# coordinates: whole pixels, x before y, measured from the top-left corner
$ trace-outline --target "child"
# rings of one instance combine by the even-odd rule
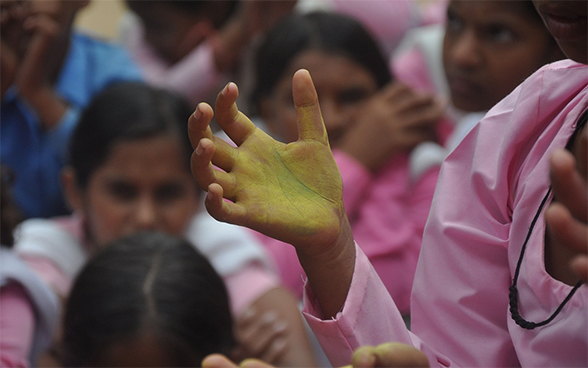
[[[63,346],[64,362],[66,367],[98,366],[107,367],[198,367],[205,356],[212,353],[230,354],[235,344],[232,320],[227,292],[223,281],[205,257],[186,240],[155,232],[143,232],[120,239],[107,246],[86,264],[76,279],[66,305],[63,329],[64,333]]]
[[[149,83],[175,91],[185,97],[195,106],[198,102],[211,98],[218,87],[239,65],[251,41],[260,33],[275,23],[293,8],[295,1],[147,1],[126,0],[127,4],[139,21],[132,17],[124,17],[121,29],[121,39],[143,71]]]
[[[293,97],[299,121],[300,140],[286,145],[278,144],[254,126],[233,104],[239,92],[231,83],[219,94],[216,105],[216,120],[238,146],[233,148],[212,135],[208,123],[213,115],[210,106],[201,103],[188,124],[195,151],[191,165],[199,186],[208,189],[206,207],[215,218],[250,227],[294,245],[308,277],[305,313],[333,365],[347,364],[356,347],[395,341],[415,346],[426,354],[431,366],[587,366],[588,337],[588,288],[568,277],[566,246],[582,254],[573,265],[586,265],[588,227],[586,221],[586,152],[588,131],[584,126],[588,104],[587,2],[535,0],[537,9],[565,54],[573,59],[550,64],[540,69],[495,106],[444,161],[423,240],[411,302],[412,333],[405,328],[400,314],[360,248],[356,247],[343,204],[341,182],[328,142],[310,74],[300,70],[293,77]],[[544,206],[551,198],[549,168],[553,171],[553,188],[557,201],[544,216]],[[581,166],[575,169],[572,154],[561,149],[568,145]],[[545,234],[545,215],[549,226]]]
[[[270,132],[281,141],[292,142],[299,138],[296,129],[296,115],[291,102],[291,76],[298,68],[306,68],[313,74],[330,143],[343,178],[345,207],[357,240],[381,277],[403,313],[408,314],[410,291],[424,226],[436,182],[437,172],[433,171],[412,179],[409,164],[409,151],[423,140],[442,140],[443,133],[435,134],[436,127],[443,114],[443,107],[430,96],[416,93],[405,86],[392,82],[387,60],[381,53],[375,41],[359,22],[350,17],[335,13],[314,12],[306,14],[290,16],[269,32],[256,55],[256,87],[254,91],[254,103]],[[301,297],[303,288],[302,271],[293,249],[266,237],[264,243],[272,253],[279,267],[284,283]]]
[[[449,112],[457,127],[445,146],[447,150],[441,150],[437,161],[441,162],[449,151],[455,147],[472,126],[480,120],[487,111],[542,65],[565,58],[540,18],[531,1],[463,1],[456,0],[448,2],[447,19],[444,27],[436,26],[426,27],[410,31],[391,64],[398,79],[417,89],[436,93],[451,101]],[[426,154],[426,149],[414,156]],[[413,161],[418,161],[420,157],[414,157]],[[431,165],[436,162],[429,159]]]
[[[19,212],[13,202],[9,189],[11,185],[12,175],[6,167],[0,166],[2,184],[0,188],[0,222],[1,226],[0,271],[0,367],[21,367],[36,366],[38,357],[50,346],[57,324],[58,312],[58,305],[56,296],[49,289],[11,250],[14,241],[13,236],[13,230],[19,220]]]
[[[70,148],[70,166],[64,169],[64,183],[68,199],[75,211],[73,216],[46,220],[36,219],[25,221],[20,228],[16,246],[17,251],[61,297],[67,297],[71,282],[84,264],[104,245],[122,236],[138,231],[159,230],[174,236],[185,236],[206,255],[227,284],[233,313],[238,326],[243,325],[236,335],[245,350],[245,354],[251,353],[279,365],[313,365],[303,322],[294,298],[280,286],[259,245],[243,230],[217,222],[204,213],[198,214],[199,193],[192,179],[189,166],[190,145],[183,121],[191,111],[184,101],[164,91],[154,89],[140,83],[124,83],[112,86],[96,97],[85,111],[73,136]],[[254,332],[260,329],[261,337]]]
[[[81,109],[86,106],[95,94],[113,81],[140,79],[140,73],[122,48],[73,31],[72,24],[75,16],[89,1],[47,0],[31,0],[27,1],[2,1],[1,35],[2,101],[0,121],[1,132],[0,155],[3,163],[15,171],[14,198],[26,218],[55,216],[68,213],[62,194],[59,178],[59,173],[65,162],[67,142],[77,122]]]

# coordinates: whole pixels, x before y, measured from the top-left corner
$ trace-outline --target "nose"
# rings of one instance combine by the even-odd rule
[[[350,118],[349,114],[345,111],[333,101],[329,100],[321,101],[321,111],[329,139],[331,143],[337,141],[344,133],[347,130],[348,122]]]
[[[474,31],[466,31],[459,36],[455,41],[450,52],[452,62],[457,66],[465,69],[470,68],[474,68],[480,64],[482,60],[482,57],[478,39]]]
[[[138,231],[151,230],[155,230],[157,227],[157,208],[156,204],[154,200],[150,198],[141,198],[137,204],[135,216],[135,220],[136,226]]]

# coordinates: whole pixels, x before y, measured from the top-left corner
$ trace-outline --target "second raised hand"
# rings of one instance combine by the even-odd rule
[[[192,172],[200,187],[208,191],[206,206],[211,215],[218,220],[245,226],[295,246],[310,283],[318,298],[330,302],[321,304],[326,314],[335,314],[344,302],[352,276],[355,253],[351,232],[342,201],[342,181],[331,151],[321,115],[316,92],[309,73],[305,70],[298,70],[293,77],[293,97],[298,119],[299,140],[288,145],[276,141],[259,129],[243,114],[239,111],[235,103],[238,96],[237,85],[229,83],[218,96],[215,107],[217,122],[237,146],[232,146],[212,135],[209,124],[213,116],[213,110],[208,104],[201,103],[189,121],[189,133],[195,151],[192,157]]]

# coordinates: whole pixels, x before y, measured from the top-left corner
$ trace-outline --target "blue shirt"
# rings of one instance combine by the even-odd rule
[[[65,214],[69,212],[64,202],[60,181],[60,172],[66,160],[68,141],[76,125],[81,112],[89,103],[94,95],[112,82],[126,80],[142,80],[139,70],[125,50],[120,46],[73,32],[70,47],[55,88],[57,94],[69,103],[69,108],[57,125],[49,130],[44,130],[37,118],[34,110],[28,106],[26,101],[18,96],[16,89],[12,86],[3,96],[0,115],[0,159],[3,165],[11,167],[15,174],[15,180],[12,191],[15,201],[26,217],[48,217]]]

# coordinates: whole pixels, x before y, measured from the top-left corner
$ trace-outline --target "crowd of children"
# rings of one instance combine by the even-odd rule
[[[8,0],[0,2],[1,138],[2,188],[0,274],[0,366],[5,367],[54,366],[166,366],[243,367],[390,366],[586,366],[588,362],[588,186],[588,74],[587,1],[540,0],[504,1],[437,0],[159,1],[120,0],[129,10],[121,21],[119,43],[90,36],[73,27],[75,17],[90,1],[56,0]]]

